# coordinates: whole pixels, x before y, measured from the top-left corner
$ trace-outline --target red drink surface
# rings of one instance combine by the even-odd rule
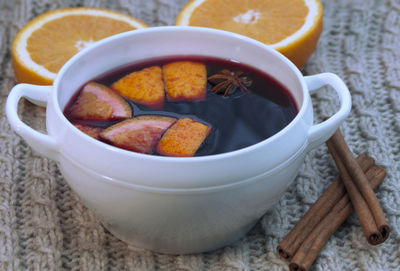
[[[133,110],[133,116],[153,114],[174,117],[178,119],[188,117],[206,124],[211,127],[211,132],[196,153],[196,156],[218,154],[236,150],[258,143],[272,136],[281,130],[292,121],[298,112],[295,102],[288,89],[271,76],[257,69],[234,61],[200,56],[172,56],[155,59],[151,59],[113,70],[90,80],[110,87],[115,81],[132,72],[156,65],[162,66],[167,63],[184,60],[205,63],[208,77],[221,71],[227,69],[233,72],[242,71],[252,80],[252,84],[248,88],[248,93],[237,89],[226,97],[222,94],[216,94],[211,91],[213,85],[208,82],[206,96],[203,101],[168,101],[165,97],[163,107],[158,110],[128,100]],[[85,121],[82,123],[105,128],[116,122],[89,122]],[[64,113],[69,120],[74,121],[65,109]],[[71,98],[69,105],[76,99],[77,94]]]

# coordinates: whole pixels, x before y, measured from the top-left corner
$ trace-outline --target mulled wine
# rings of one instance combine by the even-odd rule
[[[271,76],[253,67],[230,60],[199,56],[172,56],[155,59],[150,59],[113,70],[91,80],[75,93],[64,110],[65,116],[79,129],[91,136],[106,143],[125,149],[146,154],[172,156],[200,156],[225,153],[247,147],[265,140],[278,132],[291,122],[298,112],[295,102],[287,88]]]

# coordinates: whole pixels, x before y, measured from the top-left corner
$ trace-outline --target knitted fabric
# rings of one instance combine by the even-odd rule
[[[177,13],[186,1],[150,0],[129,0],[108,1],[86,0],[62,1],[55,0],[17,1],[0,0],[0,216],[0,270],[288,270],[288,264],[277,256],[276,246],[321,194],[338,173],[326,147],[322,145],[309,153],[297,177],[276,206],[270,210],[244,238],[222,249],[202,254],[175,256],[159,254],[126,245],[105,230],[91,211],[86,208],[64,180],[55,162],[37,154],[18,136],[11,130],[4,112],[5,100],[15,81],[11,64],[11,43],[17,32],[27,21],[48,10],[69,6],[87,6],[107,8],[130,14],[152,26],[173,24]],[[324,0],[324,28],[316,50],[302,71],[306,75],[324,72],[333,72],[340,76],[350,89],[353,101],[352,112],[340,128],[353,153],[365,153],[375,158],[377,163],[385,167],[388,175],[376,191],[392,230],[389,239],[382,245],[370,246],[366,241],[355,214],[351,215],[326,244],[310,270],[400,270],[400,0]],[[336,95],[330,88],[324,88],[312,95],[316,120],[334,113],[338,106]],[[19,108],[22,119],[37,130],[44,130],[45,109],[21,101]]]

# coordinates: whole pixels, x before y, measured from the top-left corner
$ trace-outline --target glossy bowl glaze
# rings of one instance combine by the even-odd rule
[[[103,40],[80,52],[67,62],[59,72],[53,86],[39,86],[20,84],[13,88],[7,100],[6,111],[10,124],[35,150],[57,161],[65,179],[86,205],[95,212],[108,230],[124,241],[136,246],[160,252],[177,254],[201,252],[219,248],[243,236],[271,206],[277,202],[282,194],[295,177],[308,151],[327,140],[350,112],[351,100],[347,87],[335,74],[327,73],[304,77],[296,67],[280,53],[261,43],[243,36],[219,30],[194,27],[175,27],[141,29],[116,35]],[[190,55],[209,56],[235,60],[254,67],[267,73],[274,77],[289,89],[297,104],[299,111],[295,119],[277,134],[261,142],[242,149],[222,154],[185,158],[163,157],[130,152],[100,142],[79,131],[65,118],[62,112],[72,95],[87,81],[115,68],[151,58],[175,55]],[[310,92],[328,84],[337,92],[340,102],[340,108],[330,119],[318,124],[313,124],[313,113]],[[26,97],[38,104],[47,104],[46,118],[47,134],[43,134],[22,123],[17,114],[17,107],[20,97]]]

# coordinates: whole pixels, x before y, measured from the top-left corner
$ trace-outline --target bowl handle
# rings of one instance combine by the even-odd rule
[[[39,86],[27,84],[19,84],[13,87],[7,99],[6,106],[6,115],[11,126],[14,131],[27,141],[30,146],[39,153],[52,159],[57,161],[58,151],[58,144],[55,139],[49,135],[39,132],[22,122],[18,115],[18,102],[22,97],[26,97],[27,99],[35,101],[36,104],[46,105],[53,87],[51,86]]]
[[[320,123],[311,126],[308,132],[308,139],[309,143],[307,148],[310,150],[314,148],[328,140],[339,127],[340,125],[348,115],[351,109],[351,97],[348,89],[344,82],[336,75],[332,73],[322,73],[315,75],[309,76],[305,76],[304,78],[310,92],[319,89],[325,85],[329,85],[335,90],[339,97],[340,107],[338,111],[328,119]]]

